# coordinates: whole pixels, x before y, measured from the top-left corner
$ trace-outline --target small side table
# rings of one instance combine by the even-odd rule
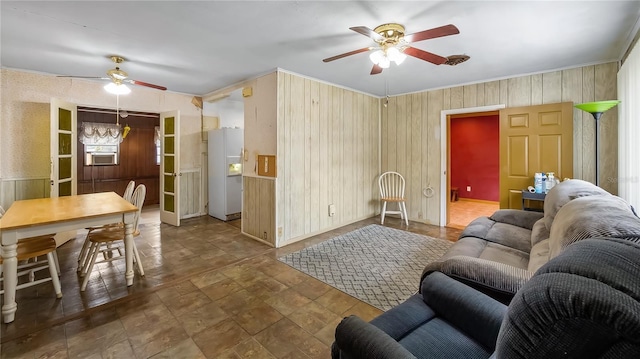
[[[546,195],[545,193],[532,193],[527,190],[522,190],[522,209],[524,210],[541,212],[543,211],[542,209],[528,206],[526,206],[526,201],[537,201],[544,202]]]
[[[458,201],[459,197],[459,191],[458,187],[451,187],[450,200],[451,202]]]

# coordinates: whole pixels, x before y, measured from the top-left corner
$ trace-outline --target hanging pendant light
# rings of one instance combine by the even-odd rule
[[[119,121],[120,117],[119,102],[119,94],[116,94],[116,124],[119,128],[120,126]],[[122,127],[120,143],[121,142],[126,138],[131,129],[127,123],[123,129]],[[128,112],[127,114],[126,111],[122,111],[127,115],[124,117],[128,116]]]
[[[122,139],[125,139],[130,131],[131,129],[127,123],[123,129],[122,135]]]

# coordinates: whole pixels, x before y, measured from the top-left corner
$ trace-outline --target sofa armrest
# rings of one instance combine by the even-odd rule
[[[508,304],[515,294],[532,276],[533,272],[501,263],[468,256],[453,256],[441,261],[436,261],[428,264],[423,271],[421,279],[421,283],[430,273],[437,271],[468,285],[506,304]]]
[[[337,359],[357,359],[361,358],[382,359],[416,359],[416,357],[396,341],[380,329],[373,325],[364,321],[356,316],[352,315],[343,319],[336,328],[335,337],[335,341],[332,347],[332,358]]]
[[[500,209],[493,213],[489,218],[494,221],[508,224],[520,227],[531,230],[533,226],[539,219],[543,218],[544,214],[540,212],[527,211],[523,210],[509,209]]]
[[[494,351],[497,338],[501,324],[507,310],[507,306],[477,290],[439,272],[433,272],[422,281],[421,290],[424,302],[442,319],[451,325],[458,328],[468,336],[480,344],[490,352]]]

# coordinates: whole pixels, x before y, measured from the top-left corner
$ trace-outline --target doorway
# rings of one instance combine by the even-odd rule
[[[499,173],[500,169],[499,144],[500,129],[499,127],[499,111],[488,111],[490,112],[459,114],[449,116],[449,178],[451,195],[449,201],[449,218],[447,227],[464,228],[474,219],[481,216],[489,216],[499,208]]]
[[[122,194],[129,181],[133,180],[137,184],[144,184],[147,188],[144,205],[145,207],[159,204],[159,165],[157,161],[156,137],[156,129],[159,125],[159,114],[152,113],[121,110],[117,112],[113,110],[78,106],[78,119],[77,123],[79,136],[77,163],[77,194],[111,191]],[[91,161],[93,155],[106,153],[105,148],[112,148],[109,153],[112,160],[108,162]],[[116,125],[117,121],[123,127],[129,127],[127,134],[122,133],[123,139],[119,141],[120,126]],[[99,152],[90,152],[96,149]]]
[[[443,139],[441,153],[441,168],[443,168],[441,180],[441,215],[440,222],[442,226],[464,227],[470,221],[490,211],[489,215],[494,212],[495,205],[492,200],[483,200],[481,196],[471,196],[470,193],[482,193],[483,181],[478,182],[479,187],[463,182],[462,186],[452,186],[451,167],[451,118],[460,118],[492,116],[505,107],[504,105],[495,105],[491,106],[487,106],[459,109],[447,110],[441,111],[441,138]],[[465,191],[462,198],[471,200],[460,201],[461,188]],[[458,187],[457,199],[451,194],[456,194],[452,187]],[[459,217],[453,217],[453,223],[451,216],[455,212]],[[499,189],[499,184],[496,180],[495,186]],[[467,191],[467,186],[471,186],[470,191]],[[481,140],[483,135],[476,136]],[[489,181],[488,185],[493,186]]]

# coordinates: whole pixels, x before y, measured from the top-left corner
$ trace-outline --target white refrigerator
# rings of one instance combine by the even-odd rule
[[[224,128],[208,131],[208,182],[209,186],[208,195],[208,211],[209,215],[224,221],[236,219],[241,217],[242,207],[242,164],[243,130],[236,128]]]

